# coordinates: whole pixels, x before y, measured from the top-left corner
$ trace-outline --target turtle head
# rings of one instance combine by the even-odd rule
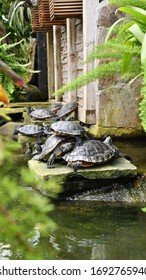
[[[62,143],[60,146],[60,150],[64,153],[66,153],[70,151],[74,146],[75,143],[73,141],[69,141],[69,142]]]
[[[107,136],[103,142],[104,143],[110,145],[112,145],[112,140],[111,136]]]

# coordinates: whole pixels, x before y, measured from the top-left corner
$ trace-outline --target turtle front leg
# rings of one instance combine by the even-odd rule
[[[54,168],[54,164],[53,166],[54,162],[54,161],[56,157],[55,153],[52,153],[48,159],[47,162],[47,168]]]
[[[75,147],[80,146],[83,144],[83,141],[80,136],[75,136],[76,142]]]
[[[83,164],[79,161],[75,161],[77,162],[73,162],[70,164],[73,169],[74,172],[77,172],[78,170],[82,165]]]
[[[42,135],[38,134],[40,135],[37,135],[37,140],[36,141],[38,145],[41,145],[42,143]]]

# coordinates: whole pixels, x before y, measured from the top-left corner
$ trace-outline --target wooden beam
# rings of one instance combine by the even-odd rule
[[[85,61],[90,52],[94,50],[96,39],[96,34],[97,28],[96,23],[95,12],[96,8],[99,3],[99,1],[95,0],[90,1],[88,0],[84,0],[83,3],[83,57]],[[89,124],[93,124],[96,123],[96,105],[97,99],[96,101],[97,89],[97,81],[93,81],[95,82],[90,82],[89,84],[84,86],[84,104],[83,109],[85,112],[84,114],[80,114],[80,120],[84,122]],[[83,68],[84,74],[85,74],[94,68],[94,61],[87,64],[84,64],[84,70]]]
[[[68,17],[67,22],[67,49],[68,67],[68,83],[69,83],[75,79],[76,79],[77,75],[77,69],[76,52],[76,37],[75,20],[76,20],[75,18],[69,19]],[[67,96],[68,102],[72,101],[76,101],[76,90],[72,90],[74,91],[69,92]]]
[[[61,60],[61,26],[54,25],[53,28],[53,35],[54,51],[54,70],[55,86],[55,91],[60,88],[62,87],[62,77]],[[62,98],[59,96],[55,96],[56,101],[58,101]]]
[[[52,99],[50,98],[54,98],[56,97],[52,97],[52,93],[53,94],[55,89],[54,86],[54,63],[53,46],[53,32],[51,31],[49,32],[48,32],[46,36],[47,36],[47,60],[48,76],[48,100]]]

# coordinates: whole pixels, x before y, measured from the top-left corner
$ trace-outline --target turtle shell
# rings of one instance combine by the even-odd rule
[[[118,150],[111,142],[110,143],[106,137],[106,140],[103,142],[99,140],[87,140],[80,146],[75,147],[72,151],[64,155],[63,158],[66,161],[71,165],[76,162],[80,162],[80,166],[85,166],[96,164],[103,164],[109,161],[118,155]]]
[[[26,124],[28,125],[24,125],[20,127],[17,127],[17,132],[18,132],[24,135],[37,136],[35,135],[43,134],[43,130],[44,131],[42,126],[37,125],[33,124]]]
[[[31,117],[37,119],[41,120],[46,119],[51,117],[51,115],[49,111],[47,109],[43,108],[37,108],[33,110],[32,110],[30,114]]]
[[[49,114],[52,116],[54,116],[57,112],[58,111],[61,109],[62,105],[62,103],[60,102],[56,102],[51,105],[50,106],[48,109]]]
[[[70,121],[59,121],[57,122],[56,122],[52,124],[51,124],[50,128],[58,135],[79,136],[83,136],[85,134],[85,130],[84,129],[80,124]]]
[[[56,120],[58,119],[62,119],[65,118],[71,114],[77,107],[77,103],[75,102],[70,102],[68,103],[63,105],[60,110],[59,110],[55,116]]]
[[[46,141],[45,143],[42,147],[42,152],[39,154],[38,159],[39,160],[43,159],[46,160],[47,160],[51,152],[53,152],[58,145],[64,140],[65,140],[65,138],[60,136],[55,135],[51,135]]]

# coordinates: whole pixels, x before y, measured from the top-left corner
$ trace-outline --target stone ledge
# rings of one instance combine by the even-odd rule
[[[42,180],[52,178],[52,177],[57,178],[62,178],[63,180],[67,177],[72,177],[78,175],[80,175],[88,179],[110,179],[124,177],[128,177],[135,176],[137,173],[137,167],[135,166],[129,161],[124,158],[117,158],[108,163],[101,166],[95,166],[91,168],[82,168],[77,171],[77,173],[74,173],[71,167],[57,164],[56,163],[55,168],[49,169],[47,168],[46,163],[39,161],[33,160],[29,160],[28,163],[29,167],[33,172],[35,175],[36,179],[40,179]]]

